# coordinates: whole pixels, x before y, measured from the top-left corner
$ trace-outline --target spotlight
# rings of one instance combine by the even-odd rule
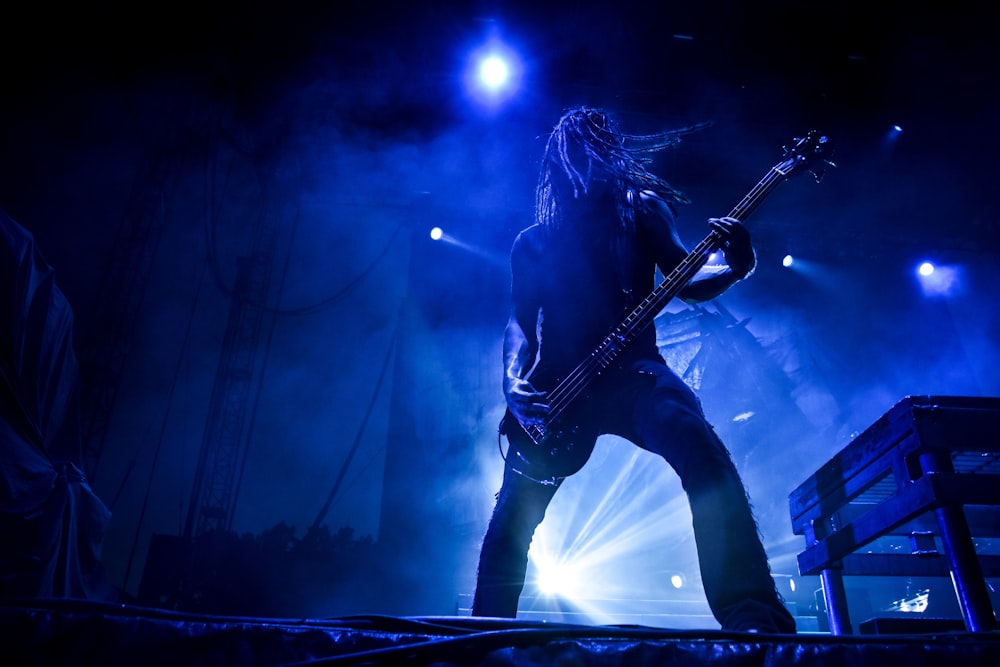
[[[917,279],[924,294],[928,296],[946,296],[953,293],[960,287],[961,267],[949,265],[937,265],[929,261],[924,261],[916,268]]]
[[[790,267],[793,263],[793,259],[792,255],[788,254],[790,255],[785,255],[782,261],[782,266],[787,267],[785,268]]]
[[[897,124],[892,124],[886,131],[883,137],[882,141],[884,149],[889,149],[896,145],[900,139],[903,132],[902,126]]]
[[[671,576],[670,581],[672,586],[676,589],[682,588],[685,584],[685,579],[682,574],[676,573]]]
[[[440,240],[443,236],[443,230],[439,227],[433,227],[430,232],[430,238],[435,241]]]
[[[480,62],[479,75],[480,80],[485,87],[490,90],[495,90],[502,87],[509,80],[510,69],[506,61],[498,55],[489,55]]]
[[[515,94],[521,78],[523,67],[516,52],[495,33],[470,54],[464,79],[467,92],[477,104],[485,108],[496,108]]]
[[[579,588],[579,577],[577,569],[573,564],[565,561],[560,562],[548,559],[536,563],[537,571],[537,587],[544,595],[571,599],[577,595]]]

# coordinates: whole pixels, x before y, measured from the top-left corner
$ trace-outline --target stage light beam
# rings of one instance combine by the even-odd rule
[[[918,265],[915,272],[922,291],[926,296],[935,297],[948,296],[960,289],[961,271],[960,266],[948,265],[937,265],[930,261],[924,261]]]
[[[898,124],[893,124],[886,131],[882,140],[883,148],[888,150],[895,146],[901,139],[903,132],[902,126]]]
[[[544,557],[536,562],[538,589],[546,596],[572,599],[579,595],[581,574],[578,565],[570,561],[563,559],[556,560],[549,557]]]
[[[651,588],[645,590],[646,595],[661,584],[675,591],[678,581],[686,592],[694,585],[682,567],[697,564],[693,545],[683,527],[690,529],[690,510],[678,482],[663,465],[662,459],[641,451],[632,452],[615,449],[603,462],[620,471],[612,480],[602,477],[587,481],[591,477],[585,470],[564,485],[534,537],[529,555],[530,582],[539,595],[554,596],[571,604],[577,612],[595,623],[610,623],[615,617],[607,602],[633,593],[638,583],[634,574],[620,564],[662,559],[665,546],[676,542],[670,538],[680,530],[682,535],[669,553],[679,567],[660,574],[653,573],[657,568],[650,565]],[[655,505],[658,511],[650,512],[649,505]]]

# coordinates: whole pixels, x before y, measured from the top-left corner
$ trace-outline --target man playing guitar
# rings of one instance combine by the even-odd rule
[[[646,153],[674,145],[685,130],[643,136],[623,135],[607,111],[579,107],[564,114],[548,138],[537,190],[535,224],[518,234],[511,251],[512,308],[504,339],[504,388],[508,410],[501,427],[509,442],[502,485],[482,547],[472,613],[476,616],[514,617],[524,582],[530,541],[560,483],[585,464],[599,434],[616,434],[661,457],[677,472],[689,500],[705,593],[714,616],[725,630],[794,633],[796,624],[778,596],[743,483],[728,452],[707,421],[695,393],[666,365],[656,346],[655,327],[623,328],[622,318],[653,286],[656,266],[667,275],[690,256],[679,239],[674,224],[675,206],[687,200],[666,182],[646,169]],[[714,299],[753,271],[756,260],[748,231],[735,216],[709,219],[711,241],[724,252],[727,267],[714,271],[693,267],[693,278],[678,285],[677,297],[690,301]]]

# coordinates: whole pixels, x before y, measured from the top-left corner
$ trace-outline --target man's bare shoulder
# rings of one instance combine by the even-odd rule
[[[534,224],[521,230],[516,236],[513,242],[512,251],[525,252],[539,252],[542,248],[545,235],[545,229],[540,225]]]

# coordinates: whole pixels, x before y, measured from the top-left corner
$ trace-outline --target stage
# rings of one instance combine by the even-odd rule
[[[252,618],[184,614],[149,608],[71,600],[6,601],[0,608],[0,640],[4,646],[4,665],[198,666],[385,665],[546,666],[551,665],[771,665],[849,665],[857,667],[895,665],[1000,665],[1000,633],[934,632],[832,636],[828,634],[764,635],[706,630],[681,630],[643,626],[595,626],[467,617],[413,617],[357,616],[322,619]]]

